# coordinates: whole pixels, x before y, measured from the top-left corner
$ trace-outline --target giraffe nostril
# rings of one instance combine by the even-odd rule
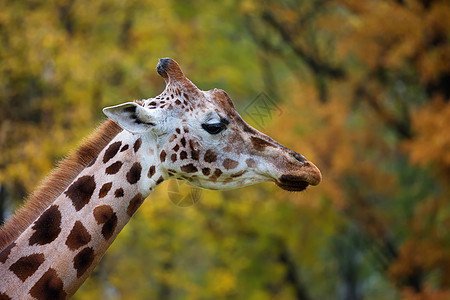
[[[294,153],[293,155],[296,160],[303,163],[307,161],[307,159],[302,155],[298,153]]]

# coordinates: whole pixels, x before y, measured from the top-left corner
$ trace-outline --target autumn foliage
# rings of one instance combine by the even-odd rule
[[[448,1],[424,0],[371,1],[367,0],[199,1],[105,1],[64,0],[60,1],[0,1],[0,215],[4,220],[38,184],[41,179],[103,119],[101,108],[122,102],[156,96],[165,85],[154,69],[159,57],[172,57],[180,63],[188,77],[202,89],[222,88],[230,94],[244,119],[280,142],[304,155],[322,169],[323,183],[300,194],[284,192],[269,183],[227,192],[202,191],[199,203],[182,209],[168,201],[169,184],[164,184],[153,193],[120,235],[94,273],[74,298],[83,299],[450,299],[450,5]],[[262,91],[274,101],[280,112],[257,122],[245,113],[249,104]]]

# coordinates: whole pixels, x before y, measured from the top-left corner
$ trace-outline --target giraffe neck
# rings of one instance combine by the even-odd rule
[[[145,199],[157,185],[163,181],[165,176],[157,167],[160,163],[157,155],[156,143],[124,131],[117,135],[92,163],[82,171],[69,187],[47,208],[41,216],[20,235],[18,239],[4,250],[0,256],[0,274],[4,274],[0,283],[0,296],[7,295],[13,299],[23,299],[33,297],[39,299],[64,299],[73,294],[90,274],[118,234]]]

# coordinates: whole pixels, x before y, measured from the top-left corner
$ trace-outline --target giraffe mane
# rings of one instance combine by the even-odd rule
[[[100,125],[89,137],[82,142],[80,146],[59,163],[57,167],[46,177],[40,185],[26,200],[23,205],[4,225],[0,227],[0,252],[6,247],[18,238],[18,236],[30,226],[43,212],[70,184],[92,160],[96,158],[99,154],[122,129],[111,120],[107,120]]]

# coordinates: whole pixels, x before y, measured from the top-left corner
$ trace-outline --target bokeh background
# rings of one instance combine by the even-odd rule
[[[285,0],[279,1],[95,0],[15,1],[1,0],[0,8],[0,217],[5,220],[54,166],[104,119],[101,108],[130,100],[154,97],[164,88],[164,82],[154,70],[159,57],[172,57],[180,63],[186,75],[202,89],[222,88],[228,92],[245,119],[260,130],[242,111],[262,92],[275,102],[282,112],[264,120],[264,131],[283,144],[303,154],[320,168],[324,179],[321,184],[302,193],[287,193],[269,183],[227,192],[202,191],[199,203],[180,208],[169,201],[167,182],[151,195],[119,236],[93,274],[76,294],[75,299],[427,299],[450,299],[450,3],[444,0],[363,1],[359,0]]]

